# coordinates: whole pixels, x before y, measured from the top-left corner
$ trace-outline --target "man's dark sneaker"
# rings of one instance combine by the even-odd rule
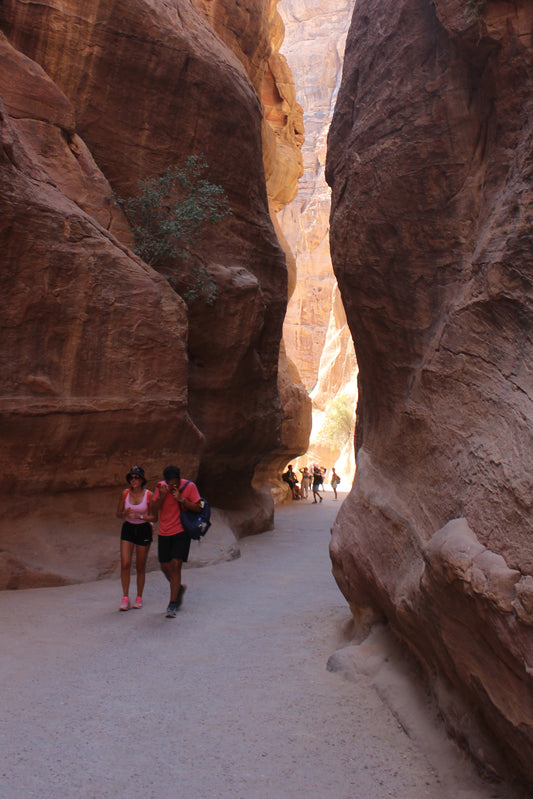
[[[187,586],[182,584],[178,590],[177,599],[175,604],[178,609],[181,606],[183,599],[184,594],[187,588]]]
[[[167,618],[175,618],[177,613],[177,607],[176,603],[172,602],[170,602],[167,608],[166,615]]]

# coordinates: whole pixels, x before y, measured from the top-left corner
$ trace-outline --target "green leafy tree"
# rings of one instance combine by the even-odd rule
[[[164,270],[170,267],[175,273],[168,278],[172,284],[177,283],[173,278],[179,270],[178,259],[188,259],[188,250],[197,243],[205,225],[215,225],[231,212],[225,191],[222,187],[209,181],[204,175],[209,166],[199,156],[190,156],[183,167],[169,167],[163,175],[138,182],[139,194],[128,199],[118,199],[130,224],[135,240],[134,251],[146,262],[155,268]],[[184,296],[191,301],[201,296],[208,302],[212,302],[216,293],[215,283],[204,266],[194,266],[195,282]]]
[[[352,401],[349,396],[344,394],[336,397],[327,405],[325,412],[325,418],[317,438],[324,443],[335,448],[341,449],[348,440],[351,434],[353,425],[355,412]]]

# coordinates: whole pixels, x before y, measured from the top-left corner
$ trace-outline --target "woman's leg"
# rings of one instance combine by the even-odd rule
[[[121,540],[120,554],[121,556],[121,579],[123,592],[123,596],[128,596],[129,592],[130,578],[132,556],[134,544],[128,541]]]
[[[146,566],[150,545],[136,545],[136,565],[137,587],[137,596],[142,597],[145,584]]]

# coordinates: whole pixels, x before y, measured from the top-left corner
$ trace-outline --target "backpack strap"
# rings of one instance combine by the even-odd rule
[[[187,480],[186,479],[184,484],[180,490],[180,491],[186,489],[186,487],[193,481]]]

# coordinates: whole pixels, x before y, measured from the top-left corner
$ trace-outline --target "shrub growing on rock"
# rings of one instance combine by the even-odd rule
[[[189,249],[199,240],[202,228],[207,224],[215,225],[231,212],[224,189],[219,185],[212,183],[204,175],[209,166],[199,156],[190,156],[183,167],[171,166],[161,176],[149,178],[138,182],[139,194],[128,199],[118,199],[131,226],[135,241],[134,251],[147,263],[165,272],[169,267],[178,270],[177,260],[187,258]],[[216,285],[204,266],[194,266],[195,281],[185,295],[185,299],[194,300],[202,296],[208,303],[213,301],[216,291]],[[173,284],[172,273],[168,280]]]
[[[477,18],[482,12],[487,4],[488,0],[466,0],[465,16],[470,20]]]
[[[352,399],[345,394],[333,398],[326,408],[324,421],[320,429],[317,437],[319,441],[330,446],[340,449],[345,445],[351,435],[355,413]]]

